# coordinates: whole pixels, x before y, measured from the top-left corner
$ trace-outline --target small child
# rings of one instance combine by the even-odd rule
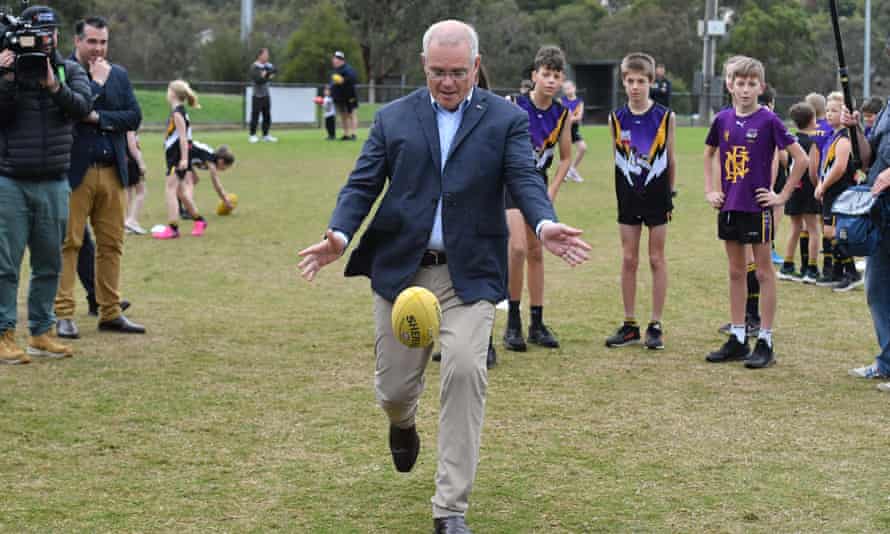
[[[528,113],[529,130],[536,166],[542,181],[547,187],[550,200],[554,200],[571,164],[571,138],[568,123],[568,112],[555,97],[562,83],[566,62],[563,52],[556,46],[543,46],[536,54],[532,76],[534,87],[527,96],[519,95],[516,104]],[[509,232],[508,263],[508,282],[509,296],[508,319],[504,337],[505,349],[523,352],[528,348],[523,337],[520,313],[520,301],[523,290],[526,261],[528,265],[528,288],[530,300],[530,324],[528,332],[528,341],[546,348],[559,348],[559,342],[543,322],[544,270],[542,246],[534,231],[526,222],[508,192],[505,199]],[[552,183],[548,185],[547,170],[552,164],[557,146],[559,150],[559,163]]]
[[[562,88],[563,96],[561,100],[562,105],[568,109],[570,114],[569,118],[571,122],[571,140],[577,154],[575,160],[568,173],[568,179],[578,183],[584,182],[577,170],[586,152],[587,148],[586,144],[580,133],[580,125],[582,124],[584,112],[584,101],[577,96],[575,83],[570,80],[566,80],[563,84]]]
[[[615,334],[606,339],[606,347],[620,347],[641,342],[640,328],[635,317],[636,284],[640,242],[644,224],[649,230],[648,252],[652,275],[653,306],[644,346],[648,349],[659,350],[664,348],[661,320],[667,291],[667,268],[664,254],[668,224],[673,209],[672,196],[676,164],[673,150],[675,121],[673,113],[667,108],[654,102],[650,96],[650,89],[655,77],[655,60],[645,53],[631,53],[622,59],[620,71],[629,103],[610,114],[609,121],[615,160],[615,187],[618,204],[618,222],[623,254],[621,285],[625,319]]]
[[[864,132],[865,137],[868,138],[874,125],[876,118],[883,108],[883,101],[877,97],[872,97],[864,103],[860,109],[865,127]]]
[[[772,206],[785,204],[809,163],[807,155],[775,114],[758,104],[757,98],[764,90],[765,72],[761,61],[747,57],[735,57],[728,71],[733,107],[717,114],[708,133],[704,157],[705,196],[711,206],[718,211],[718,236],[724,243],[729,265],[731,324],[729,339],[720,349],[709,354],[705,360],[712,363],[745,360],[745,367],[753,369],[767,367],[775,363],[772,330],[776,306],[776,276],[771,258],[770,241],[773,229]],[[753,353],[749,351],[744,320],[746,287],[746,244],[750,244],[753,252],[760,289],[761,326]],[[777,195],[771,190],[773,161],[777,149],[785,149],[794,160],[806,164],[795,165],[782,192]],[[713,183],[714,168],[718,163],[721,175],[721,188],[716,188]]]
[[[196,205],[194,198],[194,187],[200,181],[196,169],[209,171],[214,189],[225,206],[230,210],[234,208],[219,178],[218,172],[223,172],[230,168],[235,162],[235,157],[227,145],[222,145],[215,150],[210,146],[198,141],[193,141],[189,155],[191,169],[186,179],[182,194],[182,200],[184,204]]]
[[[821,182],[816,187],[814,194],[822,203],[823,229],[824,241],[827,240],[833,261],[829,269],[828,258],[821,278],[817,282],[817,286],[833,288],[836,292],[846,292],[861,286],[864,282],[856,267],[854,258],[847,256],[838,248],[835,233],[835,219],[831,211],[834,201],[847,189],[855,185],[856,170],[851,161],[852,146],[848,130],[842,125],[841,116],[844,104],[842,93],[835,92],[828,97],[826,118],[833,129],[833,133],[826,147],[820,174]]]
[[[816,165],[818,161],[818,150],[812,138],[818,128],[815,118],[815,112],[811,106],[804,101],[790,107],[789,114],[798,129],[796,136],[798,143],[809,156],[810,165],[785,206],[785,214],[791,218],[791,230],[782,267],[778,275],[779,279],[799,281],[813,285],[819,277],[818,262],[821,205],[814,195],[818,179]],[[799,277],[795,272],[794,255],[799,242],[800,243],[801,267]],[[793,167],[796,163],[792,158],[788,167]],[[803,238],[803,233],[807,233],[807,239]]]
[[[152,234],[154,238],[163,240],[179,238],[178,226],[179,210],[178,199],[182,199],[185,186],[185,179],[190,169],[189,153],[192,140],[192,132],[188,115],[185,108],[186,104],[194,108],[200,108],[197,96],[186,81],[174,80],[168,85],[167,100],[171,108],[171,112],[166,132],[165,151],[167,173],[165,194],[168,216],[168,223],[163,230]],[[208,225],[192,203],[183,203],[194,221],[192,236],[202,236]]]
[[[324,97],[321,105],[327,133],[327,140],[331,141],[336,139],[336,109],[331,94],[331,90],[329,85],[325,85],[324,90]]]
[[[129,234],[144,235],[148,232],[139,224],[138,220],[146,195],[145,177],[147,169],[142,153],[137,132],[133,131],[127,131],[127,155],[129,184],[127,188],[127,194],[128,202],[125,223],[125,229]]]

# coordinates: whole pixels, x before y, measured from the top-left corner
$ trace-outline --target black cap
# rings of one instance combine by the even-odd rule
[[[61,24],[59,18],[54,10],[46,6],[30,6],[21,13],[20,18],[22,21],[30,24],[34,27],[57,27]]]

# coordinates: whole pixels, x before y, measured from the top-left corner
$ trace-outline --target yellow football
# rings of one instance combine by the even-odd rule
[[[345,81],[343,76],[339,74],[335,73],[331,76],[331,77],[334,84],[340,85],[341,84]]]
[[[438,300],[432,292],[422,287],[414,286],[406,289],[399,294],[393,306],[391,319],[394,336],[403,344],[412,348],[419,348],[431,346],[438,336],[441,318],[441,310]]]
[[[221,199],[217,206],[216,211],[217,215],[224,216],[229,215],[237,206],[238,200],[238,196],[233,193],[227,194],[227,198],[232,205],[231,211],[225,204]]]

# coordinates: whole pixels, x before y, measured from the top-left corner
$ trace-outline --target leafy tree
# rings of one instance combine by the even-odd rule
[[[342,50],[361,79],[365,70],[360,47],[342,13],[335,5],[328,1],[322,1],[305,13],[302,25],[290,37],[284,56],[288,59],[282,63],[281,81],[293,81],[322,83],[326,82],[331,68],[332,51]]]
[[[240,30],[228,30],[214,35],[213,40],[202,46],[200,52],[202,70],[198,72],[203,80],[223,81],[246,81],[248,67],[252,55],[245,48],[240,39]]]

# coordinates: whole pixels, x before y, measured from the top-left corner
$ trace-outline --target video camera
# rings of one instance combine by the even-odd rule
[[[0,10],[0,51],[7,49],[11,50],[16,56],[14,66],[5,70],[14,72],[16,81],[35,83],[45,79],[47,70],[47,58],[52,62],[55,57],[54,32],[58,22],[56,14],[49,8],[34,6],[23,11],[21,17],[16,17]]]

